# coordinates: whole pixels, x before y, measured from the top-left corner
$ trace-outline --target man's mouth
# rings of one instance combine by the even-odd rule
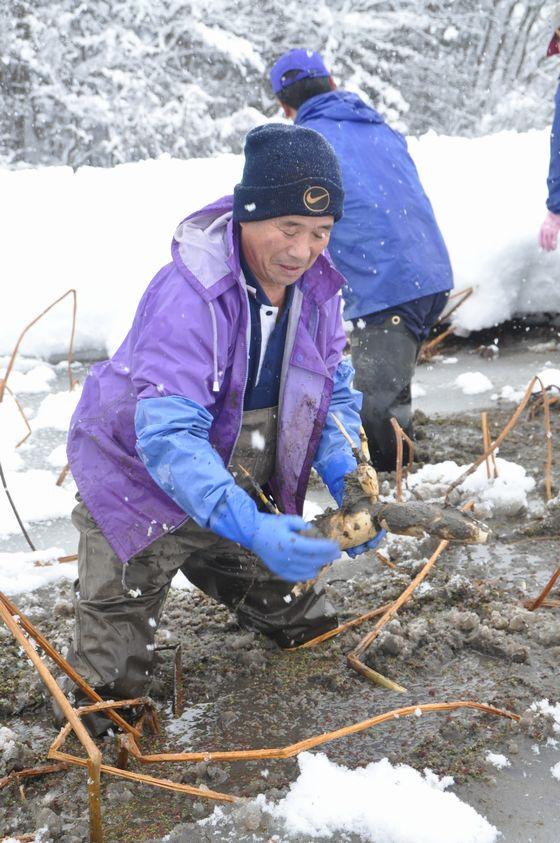
[[[303,272],[303,267],[286,265],[282,264],[278,265],[284,270],[288,272]]]

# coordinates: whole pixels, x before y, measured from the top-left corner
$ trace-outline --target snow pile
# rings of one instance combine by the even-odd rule
[[[518,404],[523,397],[526,390],[517,390],[509,384],[502,387],[499,393],[496,393],[491,396],[491,400],[500,400]]]
[[[559,782],[560,780],[560,762],[552,767],[551,768],[551,772],[554,778],[556,778]]]
[[[496,465],[499,477],[487,479],[486,466],[484,462],[458,487],[462,496],[486,504],[490,512],[497,515],[513,515],[527,508],[527,495],[535,486],[535,480],[527,475],[525,470],[522,466],[496,456]],[[445,495],[448,487],[454,481],[465,471],[468,466],[460,466],[449,460],[440,463],[426,465],[408,478],[408,485],[414,497],[421,500],[433,500]]]
[[[77,578],[77,563],[59,563],[54,561],[59,557],[64,556],[66,552],[60,548],[55,547],[44,550],[22,552],[0,553],[0,590],[9,595],[15,595],[25,592],[32,591],[62,579],[73,581]]]
[[[497,840],[498,832],[487,820],[453,794],[445,791],[454,782],[451,777],[440,778],[427,769],[423,775],[407,765],[392,766],[387,759],[353,770],[334,764],[323,754],[302,753],[298,758],[301,773],[285,798],[275,805],[267,805],[267,810],[274,816],[283,820],[290,835],[326,836],[335,838],[342,833],[354,833],[364,840],[391,843],[492,843]]]
[[[426,395],[426,390],[420,385],[413,381],[411,385],[411,395],[412,399],[416,399],[422,397]]]
[[[470,395],[479,394],[491,390],[493,387],[492,383],[487,376],[480,372],[465,372],[458,376],[454,383],[466,395]]]
[[[128,329],[141,294],[156,271],[170,260],[170,240],[178,222],[192,211],[231,191],[241,175],[242,156],[223,154],[211,159],[176,160],[167,157],[104,169],[83,167],[74,172],[68,167],[14,170],[0,169],[0,229],[3,235],[0,256],[0,277],[17,279],[10,289],[10,303],[0,311],[0,353],[10,352],[21,328],[36,314],[69,288],[78,288],[77,347],[114,350]],[[452,320],[459,329],[472,330],[490,326],[518,314],[560,310],[560,253],[541,254],[536,241],[545,206],[549,135],[547,131],[503,132],[491,136],[467,139],[430,134],[410,139],[410,148],[448,245],[454,267],[457,289],[475,286],[475,292],[457,311]],[[68,297],[32,327],[24,342],[24,352],[45,355],[66,350],[71,322],[71,302]],[[33,247],[29,249],[29,208],[34,208]]]
[[[524,132],[505,131],[479,138],[442,137],[430,132],[418,139],[409,138],[409,148],[418,168],[424,186],[430,198],[452,258],[457,290],[473,286],[476,292],[457,310],[452,323],[463,332],[497,325],[515,314],[560,311],[560,288],[557,282],[560,266],[560,253],[543,253],[537,246],[538,231],[546,212],[546,180],[549,157],[549,130]]]
[[[47,462],[55,468],[61,469],[67,464],[68,460],[67,461],[66,444],[64,443],[54,448],[47,458]]]
[[[81,395],[82,389],[81,385],[76,385],[72,391],[63,391],[54,393],[45,397],[42,402],[35,417],[34,416],[32,428],[35,430],[48,427],[67,432],[72,415],[79,400]]]
[[[486,755],[486,761],[491,764],[499,770],[501,770],[512,765],[509,759],[505,755],[493,753],[489,751]]]
[[[191,212],[232,191],[241,174],[242,157],[224,154],[215,158],[183,160],[165,158],[121,165],[111,169],[83,167],[74,173],[70,167],[51,167],[21,170],[0,169],[0,229],[3,235],[0,253],[0,277],[18,279],[11,287],[9,305],[0,310],[0,353],[10,353],[20,331],[34,316],[68,289],[76,287],[78,300],[76,348],[114,351],[125,336],[143,291],[159,268],[170,261],[171,238],[179,221]],[[71,326],[72,301],[69,296],[33,326],[23,342],[22,351],[44,357],[53,352],[66,353]],[[29,248],[29,208],[34,208],[34,218],[41,223],[33,226],[33,249]]]
[[[553,391],[560,392],[560,369],[548,367],[540,371],[537,376],[540,380],[545,389],[549,388]],[[535,393],[541,392],[541,383],[537,382],[533,388],[532,392]]]
[[[21,456],[15,448],[18,443],[25,437],[28,431],[23,419],[13,398],[6,392],[3,400],[0,404],[0,461],[2,464],[4,472],[11,470],[17,470],[23,466],[23,461]]]
[[[26,372],[11,371],[8,381],[9,388],[18,395],[39,392],[48,392],[52,381],[56,378],[56,374],[52,366],[47,366],[45,362]],[[0,371],[0,378],[4,377],[6,370],[4,369]]]
[[[23,371],[12,370],[9,377],[8,384],[9,388],[16,394],[24,394],[48,392],[50,387],[51,382],[55,379],[56,375],[54,368],[42,363],[25,372]],[[0,369],[0,378],[4,377],[6,373],[6,369]]]
[[[542,390],[541,384],[551,393],[560,393],[560,369],[553,368],[551,363],[547,363],[543,369],[535,375],[540,379],[535,384],[532,390],[532,395],[538,395]],[[530,383],[528,381],[523,388],[516,389],[510,385],[503,386],[500,392],[491,395],[492,400],[502,400],[518,404],[524,396]]]
[[[7,484],[22,520],[27,523],[33,521],[45,521],[52,518],[69,517],[75,503],[75,497],[76,488],[73,482],[67,484],[63,487],[56,486],[56,476],[48,471],[40,469],[30,469],[23,472],[17,471],[5,471]],[[17,533],[21,530],[5,494],[0,494],[0,536]]]

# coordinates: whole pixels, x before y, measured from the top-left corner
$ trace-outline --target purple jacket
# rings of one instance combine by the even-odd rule
[[[155,276],[141,299],[129,334],[110,360],[94,365],[84,385],[82,396],[71,421],[68,443],[68,461],[84,502],[122,562],[128,560],[166,532],[185,522],[187,515],[153,481],[136,452],[135,411],[137,400],[168,395],[186,397],[206,408],[214,418],[209,438],[227,466],[241,427],[248,363],[248,331],[250,327],[247,295],[241,277],[238,248],[231,218],[232,197],[225,197],[185,219],[177,229],[172,244],[172,261]],[[313,458],[320,438],[332,392],[333,378],[345,343],[339,291],[345,281],[324,253],[297,283],[289,319],[281,383],[276,470],[270,487],[285,513],[301,513]]]

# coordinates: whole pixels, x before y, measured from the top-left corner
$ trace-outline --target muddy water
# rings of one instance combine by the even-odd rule
[[[476,699],[523,714],[535,700],[559,700],[560,613],[552,608],[529,614],[522,603],[542,588],[559,563],[560,519],[542,505],[544,452],[541,417],[521,424],[504,444],[500,455],[524,465],[537,481],[527,512],[489,523],[493,532],[486,546],[448,547],[425,583],[378,638],[367,655],[367,664],[402,684],[408,692],[399,694],[381,689],[349,670],[345,657],[372,624],[312,649],[285,654],[261,636],[239,629],[232,615],[196,591],[171,591],[158,636],[163,644],[182,642],[187,704],[186,714],[178,720],[171,715],[173,676],[171,655],[161,652],[152,693],[161,713],[162,737],[143,739],[144,749],[200,750],[280,746],[405,705],[456,699]],[[559,784],[549,772],[560,759],[560,751],[547,744],[552,725],[542,718],[524,717],[521,724],[465,710],[454,713],[402,718],[321,748],[333,761],[353,767],[384,758],[454,776],[457,793],[502,830],[504,843],[557,843],[560,839]],[[214,807],[208,802],[107,778],[102,786],[106,841],[158,841],[170,832],[170,841],[286,839],[270,819],[227,808],[224,824],[212,829],[195,824]],[[0,792],[0,834],[26,834],[46,825],[50,839],[76,843],[87,838],[86,786],[83,771],[75,770],[30,782],[23,803],[15,787]],[[430,540],[392,539],[385,549],[397,567],[389,570],[370,553],[353,562],[342,558],[324,578],[343,621],[399,596],[437,544]],[[0,723],[16,731],[20,767],[40,761],[55,734],[43,689],[11,640],[0,631]],[[278,800],[298,774],[296,760],[245,763],[150,766],[147,772],[230,793],[250,796],[261,793]],[[479,455],[481,439],[477,412],[419,420],[420,459],[432,462],[450,458],[465,463]],[[69,585],[64,583],[15,599],[57,647],[65,647],[72,625]],[[500,430],[514,408],[493,405],[490,420],[493,435]],[[499,772],[486,761],[487,751],[506,754],[512,765]],[[44,525],[46,543],[61,545],[56,525]],[[103,747],[110,764],[115,759],[115,744],[108,738]],[[325,492],[314,488],[310,502],[326,503]],[[558,437],[560,416],[553,412],[553,434]]]

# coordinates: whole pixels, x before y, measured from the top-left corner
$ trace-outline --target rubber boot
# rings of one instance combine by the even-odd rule
[[[86,713],[80,717],[81,721],[92,738],[100,737],[111,731],[118,731],[119,727],[107,716],[104,711]],[[91,698],[75,685],[69,677],[65,676],[58,682],[74,709],[93,704]],[[62,709],[54,698],[50,698],[54,724],[58,728],[63,727],[67,721]],[[134,707],[118,708],[117,710],[121,717],[129,723],[134,723],[140,713]],[[102,698],[116,700],[115,694],[111,694],[109,689],[102,688],[97,691]]]
[[[354,386],[364,394],[361,415],[368,439],[373,464],[377,470],[388,471],[396,470],[396,437],[390,421],[394,416],[408,436],[413,439],[411,396],[411,383],[420,344],[406,327],[400,314],[392,314],[380,325],[366,325],[363,329],[355,328],[351,336],[352,359],[355,370]],[[403,459],[408,460],[408,449],[405,444]]]
[[[274,640],[280,647],[289,648],[297,646],[330,630],[338,625],[337,613],[321,587],[313,586],[297,597],[292,591],[294,585],[273,575],[257,556],[231,543],[223,543],[226,553],[220,553],[220,547],[211,548],[207,554],[199,553],[190,557],[182,567],[183,572],[191,582],[215,600],[227,606],[236,613],[240,626],[261,632]]]

